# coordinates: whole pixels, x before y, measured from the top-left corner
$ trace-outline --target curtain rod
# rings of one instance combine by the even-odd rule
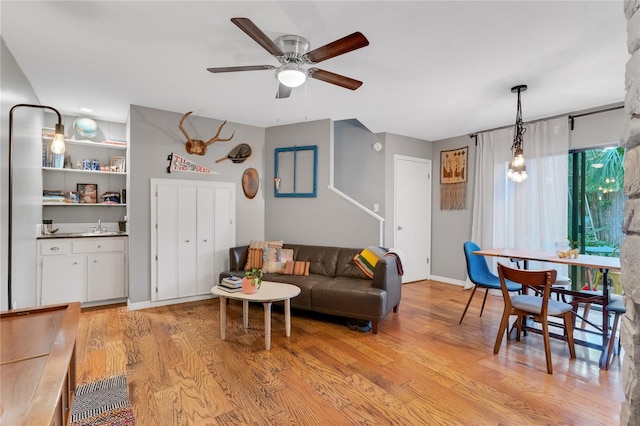
[[[525,124],[530,124],[542,121],[554,119],[562,117],[566,115],[568,118],[570,125],[570,130],[574,130],[574,122],[575,118],[601,113],[608,112],[624,108],[624,105],[618,105],[620,106],[611,107],[599,110],[592,111],[579,114],[561,114],[554,116],[539,119],[525,122]],[[469,135],[470,138],[475,138],[477,147],[477,137],[478,133],[482,133],[505,129],[515,126],[512,124],[484,130],[470,134]]]

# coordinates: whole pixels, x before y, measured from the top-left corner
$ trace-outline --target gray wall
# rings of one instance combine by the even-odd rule
[[[268,128],[266,129],[265,150],[265,179],[267,183],[265,195],[265,238],[294,243],[351,247],[361,247],[378,244],[379,236],[379,226],[378,222],[328,189],[330,170],[330,148],[333,138],[333,122],[329,119]],[[276,198],[273,193],[274,165],[274,148],[296,146],[318,145],[318,159],[317,198]]]
[[[179,121],[183,113],[172,112],[131,105],[129,117],[129,162],[131,166],[129,174],[129,227],[130,261],[129,300],[134,303],[151,300],[150,282],[150,178],[157,178],[231,182],[237,183],[236,210],[237,214],[236,227],[236,241],[238,245],[246,244],[252,239],[264,239],[264,179],[260,179],[260,189],[255,198],[250,200],[245,197],[241,188],[242,173],[248,168],[253,167],[264,178],[263,157],[265,133],[263,128],[228,122],[222,130],[220,136],[226,138],[235,130],[235,137],[230,142],[217,142],[209,146],[206,156],[188,155],[184,146],[185,138],[178,128]],[[192,173],[175,173],[167,174],[166,169],[168,165],[167,156],[173,152],[220,173],[220,175],[207,175]],[[193,139],[207,140],[215,134],[222,121],[190,115],[183,125]],[[248,143],[252,149],[252,156],[243,163],[235,164],[228,160],[215,164],[216,159],[225,157],[231,149],[240,143]]]
[[[384,149],[378,152],[372,149],[373,144],[380,142],[374,134],[356,119],[334,121],[334,187],[373,211],[374,203],[379,205],[378,215],[385,217],[385,153]]]
[[[35,235],[36,225],[41,222],[41,158],[43,111],[39,109],[25,107],[14,110],[13,131],[13,207],[12,296],[14,309],[36,306],[36,242]],[[1,310],[8,310],[7,279],[8,236],[6,232],[8,217],[8,133],[10,108],[19,103],[40,104],[35,92],[2,39],[0,39],[1,75],[0,86],[1,97],[0,150],[1,165],[0,170],[1,202],[0,251],[2,262],[0,268]]]
[[[383,145],[383,151],[385,158],[384,171],[385,179],[385,203],[384,242],[385,246],[393,246],[394,200],[395,195],[393,177],[394,179],[394,155],[401,155],[425,159],[432,159],[432,143],[428,141],[390,133],[381,133],[376,135]],[[436,170],[434,164],[432,170]]]
[[[475,172],[475,157],[476,151],[475,140],[466,135],[437,141],[433,143],[434,158],[433,163],[434,178],[433,183],[432,226],[432,278],[436,280],[440,279],[453,282],[461,282],[466,280],[466,269],[462,246],[471,237],[472,209],[472,202]],[[457,211],[446,211],[440,210],[440,187],[438,173],[440,166],[439,155],[441,151],[458,148],[469,145],[469,175],[467,191],[467,209]],[[623,130],[625,122],[628,118],[622,108],[618,110],[594,114],[576,118],[574,129],[569,135],[571,149],[581,149],[610,145],[617,145]]]

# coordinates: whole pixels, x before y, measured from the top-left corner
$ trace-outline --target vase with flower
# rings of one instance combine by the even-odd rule
[[[262,269],[253,268],[245,272],[245,276],[242,281],[242,292],[246,294],[255,294],[261,286],[262,282],[263,273]]]

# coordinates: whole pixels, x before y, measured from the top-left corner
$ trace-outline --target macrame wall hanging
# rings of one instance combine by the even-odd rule
[[[468,169],[467,164],[468,145],[467,147],[451,150],[441,152],[441,166],[440,181],[441,185],[440,192],[440,206],[441,210],[466,210],[467,180]]]

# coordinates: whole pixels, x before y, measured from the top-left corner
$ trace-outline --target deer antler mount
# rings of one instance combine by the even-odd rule
[[[225,139],[219,137],[222,129],[227,122],[227,119],[221,124],[216,133],[214,137],[209,140],[205,142],[202,140],[196,139],[192,139],[184,128],[183,125],[184,120],[193,112],[191,111],[183,115],[180,121],[179,126],[180,129],[185,136],[187,140],[185,144],[186,151],[190,154],[201,155],[205,155],[207,151],[208,146],[215,142],[224,142],[229,141],[234,137],[235,130],[230,137]]]

